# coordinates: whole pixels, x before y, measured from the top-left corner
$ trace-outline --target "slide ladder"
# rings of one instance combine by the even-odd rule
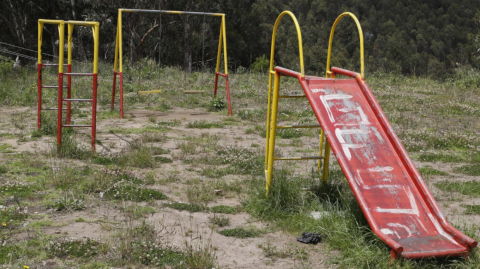
[[[270,131],[267,137],[269,142],[266,172],[268,190],[272,180],[277,112],[281,76],[297,78],[311,106],[331,148],[336,157],[359,204],[373,232],[392,249],[391,254],[393,258],[415,258],[457,256],[468,256],[469,250],[477,246],[477,242],[455,229],[449,224],[394,131],[363,77],[363,38],[358,21],[352,13],[344,13],[335,21],[330,38],[327,65],[327,78],[304,75],[302,66],[302,74],[277,66],[272,73],[274,80],[269,120]],[[339,20],[346,15],[352,16],[359,27],[361,46],[361,74],[335,67],[329,68],[333,33]],[[335,79],[337,73],[351,78],[348,79]]]

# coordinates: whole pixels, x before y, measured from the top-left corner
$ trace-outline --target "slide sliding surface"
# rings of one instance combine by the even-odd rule
[[[364,80],[357,73],[333,67],[331,72],[352,77],[351,79],[333,79],[309,76],[301,77],[300,74],[277,66],[274,71],[281,76],[297,77],[323,130],[356,198],[374,233],[392,249],[392,257],[415,258],[451,256],[467,256],[470,249],[476,246],[477,242],[452,227],[447,221],[404,148]]]

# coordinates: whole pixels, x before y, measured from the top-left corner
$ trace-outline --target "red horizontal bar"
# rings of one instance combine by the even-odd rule
[[[62,125],[62,127],[92,127],[92,125]]]
[[[92,76],[95,74],[93,73],[64,73],[64,75],[69,76]]]
[[[276,66],[278,67],[275,67],[275,71],[279,73],[281,75],[289,77],[295,77],[299,79],[301,79],[301,74],[297,72],[284,68],[280,67]]]
[[[62,99],[62,101],[67,101],[82,102],[91,102],[94,100],[92,99]]]
[[[221,76],[224,77],[228,77],[228,75],[218,72],[216,72],[216,74]]]
[[[360,74],[356,72],[344,69],[343,69],[336,67],[332,67],[331,70],[334,73],[343,75],[348,76],[354,78]]]

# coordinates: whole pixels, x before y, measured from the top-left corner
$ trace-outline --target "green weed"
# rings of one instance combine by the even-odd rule
[[[480,182],[477,181],[459,182],[444,180],[446,181],[441,181],[434,184],[436,187],[443,191],[450,192],[457,192],[462,194],[465,195],[476,197],[480,197]]]
[[[83,199],[77,199],[74,197],[68,197],[66,194],[64,197],[54,202],[52,207],[56,209],[57,211],[74,210],[82,210],[86,208],[85,204]]]
[[[225,229],[217,232],[220,234],[228,237],[245,238],[251,238],[260,236],[261,232],[259,230],[253,229],[247,229],[240,227],[236,228],[230,229]]]
[[[419,168],[418,169],[418,170],[423,177],[427,179],[433,176],[448,176],[449,174],[445,172],[434,169],[430,167],[426,166],[427,167]]]
[[[461,173],[472,176],[480,176],[480,164],[476,164],[472,165],[467,165],[459,167],[455,167],[453,170],[454,172]]]
[[[119,182],[104,192],[104,196],[106,199],[117,200],[122,200],[140,202],[144,201],[159,200],[164,200],[169,198],[166,195],[159,191],[152,189],[147,188],[143,188],[135,186],[130,183],[125,183]]]
[[[212,128],[223,128],[224,126],[224,124],[220,122],[211,122],[203,120],[195,120],[194,122],[190,122],[185,126],[188,128],[209,129]]]
[[[46,248],[48,254],[52,257],[68,257],[87,258],[91,258],[97,256],[101,253],[105,253],[106,250],[101,242],[94,240],[89,239],[85,240],[71,239],[64,239],[57,242],[53,242],[49,244]]]
[[[465,214],[473,214],[480,215],[480,205],[465,205],[466,209]]]
[[[204,211],[206,209],[202,206],[197,204],[191,204],[175,202],[174,203],[164,204],[164,206],[168,207],[181,211],[186,211],[191,212],[191,213]]]
[[[230,218],[226,216],[222,215],[217,215],[215,214],[211,217],[209,217],[210,222],[213,224],[219,226],[217,227],[222,227],[229,226],[230,224]]]
[[[218,213],[231,214],[235,214],[237,213],[237,209],[236,208],[224,205],[217,205],[219,206],[214,206],[210,208],[210,211],[213,213]]]

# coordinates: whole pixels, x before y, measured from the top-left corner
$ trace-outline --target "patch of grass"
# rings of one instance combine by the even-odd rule
[[[169,247],[163,246],[164,242],[163,244],[160,240],[145,239],[147,240],[136,240],[130,243],[128,256],[122,257],[146,266],[176,266],[173,268],[178,268],[183,262],[185,258],[184,254],[179,250]]]
[[[27,218],[27,216],[28,215],[17,212],[14,208],[6,208],[8,209],[4,209],[0,210],[0,223],[1,227],[9,227],[14,226],[20,224],[23,220]],[[3,225],[4,222],[7,225]]]
[[[106,191],[105,190],[104,196],[106,199],[117,200],[122,200],[140,202],[144,201],[159,200],[164,200],[169,198],[166,195],[159,191],[152,189],[147,188],[143,188],[135,186],[130,183],[117,183],[112,187]]]
[[[153,214],[157,212],[154,208],[147,206],[133,205],[131,205],[124,208],[124,211],[134,219],[139,219],[146,216],[146,215]]]
[[[71,239],[64,239],[57,242],[53,242],[46,246],[46,251],[50,257],[68,257],[87,258],[91,258],[97,256],[101,253],[105,253],[106,249],[104,245],[98,241],[89,239],[85,240],[81,240],[75,239],[69,238]]]
[[[6,264],[11,263],[17,261],[20,257],[19,253],[21,250],[19,246],[15,245],[11,245],[7,244],[6,246],[0,248],[0,264]]]
[[[220,111],[226,108],[226,103],[222,98],[216,97],[210,101],[207,109],[210,111]]]
[[[457,192],[466,195],[474,197],[480,197],[480,182],[476,181],[461,182],[457,182],[445,180],[446,181],[441,181],[434,184],[436,187],[443,191],[450,192]]]
[[[229,169],[224,168],[216,166],[206,166],[202,168],[200,172],[200,175],[205,176],[211,178],[220,178],[228,174],[229,174]]]
[[[219,268],[219,265],[217,263],[214,247],[210,244],[206,243],[197,245],[189,244],[186,241],[185,260],[185,266],[188,268]]]
[[[58,211],[63,211],[82,210],[86,208],[86,207],[83,199],[77,199],[74,197],[68,197],[66,194],[64,197],[54,202],[52,208],[53,208]]]
[[[192,213],[195,212],[201,212],[205,210],[205,207],[202,206],[198,204],[191,204],[175,202],[174,203],[164,204],[164,206],[168,207],[181,211],[187,211]]]
[[[158,147],[151,147],[152,154],[155,155],[170,154],[170,150],[168,150]]]
[[[106,165],[111,165],[115,163],[113,157],[108,155],[97,155],[97,154],[93,156],[91,161],[95,164]]]
[[[472,165],[466,165],[459,167],[455,167],[453,170],[454,172],[461,173],[472,176],[480,176],[480,164],[476,164]]]
[[[219,226],[217,227],[222,227],[229,226],[230,224],[230,218],[228,217],[227,216],[214,214],[212,217],[209,217],[210,222],[213,224]]]
[[[57,156],[60,158],[67,158],[83,160],[90,158],[92,155],[91,149],[86,146],[80,144],[76,139],[76,135],[66,133],[62,133],[62,141],[60,145],[54,142],[51,152],[52,154]]]
[[[9,144],[0,144],[0,153],[13,153],[14,151],[12,150],[12,146]]]
[[[8,170],[7,166],[3,165],[0,165],[0,175],[3,174],[7,173],[8,171]]]
[[[231,147],[223,147],[216,151],[220,159],[220,164],[229,164],[231,168],[231,173],[243,174],[260,175],[264,174],[264,153],[259,151],[255,149],[244,148],[229,146]]]
[[[167,139],[166,135],[162,133],[156,132],[152,132],[148,131],[140,134],[140,139],[145,143],[149,143],[153,142],[158,143],[162,143],[166,141]]]
[[[155,156],[154,158],[155,162],[160,163],[173,163],[173,160],[171,158],[160,156]]]
[[[224,205],[217,205],[219,206],[214,206],[210,208],[210,211],[214,213],[234,214],[238,213],[236,208]]]
[[[429,178],[433,176],[448,176],[449,174],[445,172],[434,169],[430,167],[426,166],[427,167],[419,168],[418,169],[419,173],[425,178]]]
[[[465,214],[473,214],[480,215],[480,205],[465,205],[466,209]]]
[[[188,128],[206,129],[215,128],[223,128],[224,126],[224,124],[220,122],[211,122],[203,120],[195,120],[194,122],[190,122],[185,126]]]
[[[240,227],[236,227],[238,228],[229,229],[225,229],[217,232],[220,234],[228,237],[245,238],[251,238],[260,236],[261,232],[259,230],[253,229],[247,229]]]
[[[25,184],[27,183],[19,182],[13,182],[7,181],[7,182],[0,186],[0,195],[11,196],[13,196],[19,198],[31,198],[36,187]]]

